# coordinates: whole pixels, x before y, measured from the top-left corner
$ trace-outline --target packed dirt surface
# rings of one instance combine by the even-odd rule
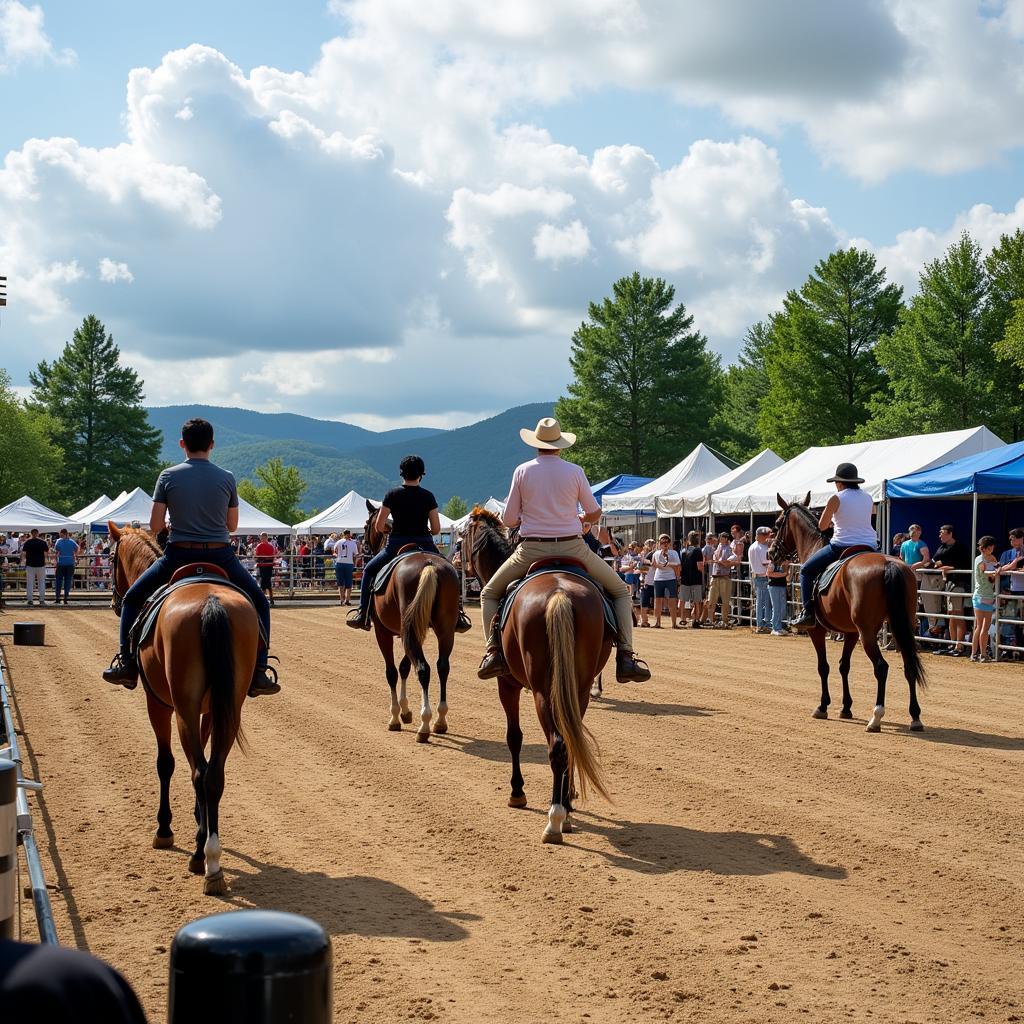
[[[220,821],[230,896],[210,899],[185,866],[194,831],[188,766],[180,756],[172,787],[176,848],[153,850],[158,777],[144,694],[111,688],[98,677],[115,648],[116,618],[108,611],[47,608],[0,618],[45,620],[46,648],[5,647],[26,739],[26,771],[45,780],[36,820],[62,942],[92,951],[124,971],[155,1022],[165,1019],[169,944],[179,925],[230,907],[278,908],[308,915],[321,923],[333,939],[335,1018],[339,1021],[869,1021],[1024,1021],[1024,859],[1021,848],[1024,765],[1024,667],[927,657],[932,686],[922,694],[924,734],[908,734],[907,692],[896,654],[891,654],[888,712],[880,736],[864,733],[875,690],[869,667],[859,651],[854,662],[854,722],[811,720],[819,690],[808,641],[719,631],[638,630],[638,647],[656,675],[647,685],[607,684],[586,718],[601,744],[613,804],[593,801],[578,813],[579,830],[560,848],[540,843],[552,781],[532,703],[523,701],[527,810],[510,810],[505,725],[494,684],[476,680],[481,633],[457,638],[449,696],[449,734],[418,745],[411,726],[388,733],[388,692],[373,637],[343,628],[341,608],[275,609],[274,639],[284,689],[280,696],[249,701],[243,715],[252,753],[231,755]]]

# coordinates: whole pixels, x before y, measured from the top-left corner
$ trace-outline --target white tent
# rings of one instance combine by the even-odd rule
[[[752,481],[783,464],[783,460],[770,449],[766,449],[739,466],[717,477],[681,493],[662,496],[657,499],[656,510],[662,516],[706,517],[711,513],[711,498],[716,493],[733,489],[747,482]]]
[[[234,535],[257,535],[263,532],[273,535],[291,534],[293,527],[279,521],[252,505],[244,499],[239,496],[239,515],[237,528],[233,531]]]
[[[870,493],[875,503],[883,499],[886,480],[943,464],[958,458],[1004,446],[1003,442],[985,426],[970,429],[808,449],[793,459],[756,479],[711,497],[712,513],[769,512],[778,510],[776,494],[789,501],[801,499],[811,491],[811,506],[822,507],[835,491],[833,485],[826,482],[841,462],[853,462],[866,482],[861,487]]]
[[[359,533],[363,532],[368,516],[366,504],[367,499],[352,489],[326,509],[316,515],[296,524],[293,528],[296,532],[320,534],[342,531],[346,529]],[[380,501],[370,501],[375,507],[379,507]]]
[[[635,490],[613,495],[607,495],[601,499],[603,512],[628,511],[654,511],[658,497],[689,491],[728,472],[729,468],[722,462],[703,444],[699,445],[680,463],[658,478]]]
[[[505,506],[505,502],[492,496],[483,503],[481,507],[488,511],[500,516],[504,513]],[[461,535],[467,522],[468,524],[471,512],[452,523],[453,532],[457,535]]]
[[[0,509],[0,533],[38,529],[43,533],[52,533],[64,529],[75,531],[82,530],[84,523],[80,520],[63,516],[26,495],[14,501]]]
[[[122,498],[116,499],[108,505],[93,512],[89,520],[95,526],[105,528],[108,522],[112,521],[119,526],[128,525],[136,522],[148,529],[153,504],[151,495],[141,488],[137,487]]]
[[[84,524],[90,523],[93,514],[98,510],[111,504],[113,500],[104,494],[77,512],[72,514],[71,518]]]

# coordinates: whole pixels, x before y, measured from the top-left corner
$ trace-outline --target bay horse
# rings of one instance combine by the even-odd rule
[[[460,611],[460,584],[457,570],[440,555],[420,551],[403,558],[390,574],[383,591],[373,596],[373,623],[377,643],[385,662],[385,673],[391,696],[391,719],[388,726],[389,731],[401,731],[401,722],[412,722],[407,696],[407,681],[411,668],[415,667],[421,690],[420,726],[416,734],[416,741],[429,742],[433,714],[429,699],[430,666],[424,654],[423,643],[429,629],[433,629],[438,645],[437,671],[440,691],[434,734],[448,732],[446,687],[450,671],[450,659]],[[364,539],[371,553],[376,554],[386,541],[387,534],[377,530],[375,522],[378,510],[367,500],[369,517],[364,528]],[[405,654],[397,668],[394,657],[394,640],[400,636]],[[400,677],[401,683],[400,697],[395,691]]]
[[[843,645],[839,666],[843,687],[842,719],[852,719],[852,701],[848,680],[852,652],[859,638],[873,667],[877,686],[875,707],[866,728],[868,732],[879,732],[885,711],[886,684],[889,666],[883,657],[878,642],[878,632],[887,620],[901,655],[910,694],[910,731],[923,731],[916,687],[926,688],[926,674],[918,652],[914,626],[916,619],[917,589],[914,573],[902,560],[874,552],[862,553],[840,568],[827,593],[817,597],[818,624],[808,630],[817,655],[818,670],[821,681],[821,702],[812,714],[815,719],[827,719],[830,700],[828,684],[829,668],[826,650],[826,632],[842,633]],[[788,503],[778,494],[777,499],[781,510],[775,524],[776,536],[767,553],[773,562],[785,559],[803,562],[826,543],[815,516],[809,511],[810,493],[800,502]]]
[[[195,795],[196,845],[188,866],[193,874],[204,874],[204,894],[223,895],[228,889],[220,861],[222,849],[219,833],[219,805],[224,789],[226,760],[236,740],[244,751],[241,711],[254,670],[260,640],[257,613],[245,595],[218,584],[196,583],[170,593],[160,609],[152,633],[138,654],[147,700],[147,710],[157,743],[157,771],[161,790],[153,848],[170,848],[174,844],[169,788],[175,765],[171,742],[171,720],[174,715],[181,744],[190,767]],[[162,553],[155,537],[147,530],[129,527],[120,529],[112,522],[107,524],[114,543],[111,552],[112,605],[117,615],[128,588]]]
[[[546,738],[553,781],[552,796],[542,842],[559,844],[573,828],[573,778],[578,779],[581,797],[591,787],[607,798],[596,741],[582,720],[589,703],[592,682],[599,676],[610,655],[613,643],[605,627],[603,599],[593,584],[568,572],[542,574],[522,585],[502,633],[503,650],[511,673],[498,678],[499,695],[507,720],[506,740],[512,760],[510,807],[521,808],[527,805],[520,760],[523,735],[520,724],[520,695],[524,688],[532,692],[536,712]],[[485,585],[512,552],[512,545],[498,517],[476,505],[465,528],[462,545],[464,571]]]

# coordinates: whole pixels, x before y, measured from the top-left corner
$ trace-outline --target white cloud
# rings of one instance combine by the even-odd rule
[[[592,249],[587,229],[580,220],[575,220],[562,228],[550,223],[542,224],[534,235],[533,242],[535,256],[539,260],[557,264],[567,261],[578,261],[584,259]]]
[[[0,0],[0,73],[10,72],[22,63],[52,63],[66,65],[75,64],[76,54],[70,49],[57,50],[44,29],[44,11],[38,4],[29,7],[15,0]]]
[[[107,283],[116,283],[120,281],[131,283],[135,280],[126,262],[116,262],[105,256],[99,262],[99,271],[100,279]]]

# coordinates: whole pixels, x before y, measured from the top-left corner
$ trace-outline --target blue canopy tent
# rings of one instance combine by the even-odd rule
[[[650,482],[654,479],[624,474],[619,474],[591,486],[595,497],[599,503],[604,495],[614,495],[631,491]]]

